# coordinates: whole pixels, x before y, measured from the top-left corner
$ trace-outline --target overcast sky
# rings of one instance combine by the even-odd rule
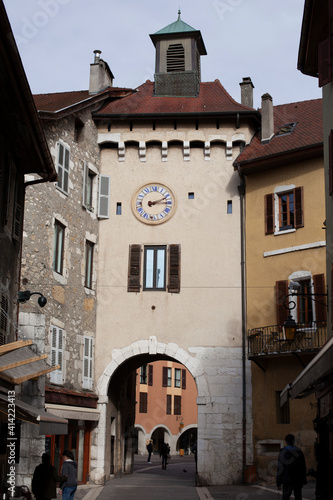
[[[217,78],[236,101],[240,101],[240,83],[243,77],[251,77],[254,87],[254,107],[260,107],[261,96],[267,92],[271,94],[274,104],[280,104],[318,98],[322,96],[316,79],[306,76],[297,70],[297,61],[304,0],[200,0],[4,0],[8,15],[33,94],[88,89],[90,65],[93,61],[93,52],[96,48],[102,51],[101,57],[108,63],[115,77],[114,86],[135,88],[149,79],[154,80],[155,48],[149,36],[177,20],[179,7],[182,20],[201,32],[208,55],[201,57],[202,71],[202,81],[213,81]]]

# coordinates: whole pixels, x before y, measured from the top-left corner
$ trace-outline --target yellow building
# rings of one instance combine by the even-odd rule
[[[265,94],[262,98],[262,129],[234,162],[246,186],[246,234],[248,357],[252,362],[254,463],[261,478],[275,474],[275,460],[286,434],[292,433],[296,436],[297,444],[304,450],[308,466],[313,466],[313,448],[315,437],[313,421],[317,415],[313,398],[289,401],[287,391],[280,397],[283,390],[308,364],[327,339],[326,323],[325,234],[324,227],[325,215],[324,174],[322,132],[322,103],[320,99],[283,105],[274,107],[271,95]],[[295,323],[296,328],[290,333],[285,325],[286,319]]]

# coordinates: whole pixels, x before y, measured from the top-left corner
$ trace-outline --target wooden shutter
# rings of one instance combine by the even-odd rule
[[[70,153],[68,148],[66,147],[65,146],[64,153],[64,162],[63,181],[63,189],[65,193],[68,193],[69,189],[68,190],[69,178],[69,159]]]
[[[327,84],[331,82],[332,78],[331,58],[331,54],[330,37],[329,37],[318,44],[318,69],[319,83],[319,87],[322,87]]]
[[[186,370],[184,369],[182,369],[182,374],[181,385],[182,389],[186,389]]]
[[[110,186],[110,176],[100,175],[99,180],[99,196],[98,213],[98,217],[101,218],[109,218],[109,208]]]
[[[7,343],[7,338],[8,320],[9,316],[8,315],[9,310],[8,307],[8,298],[3,294],[1,295],[0,312],[0,345],[3,345]]]
[[[148,385],[151,386],[153,385],[153,366],[154,365],[150,364],[148,366]]]
[[[24,203],[24,194],[25,194],[23,182],[16,182],[15,202],[14,209],[13,224],[12,235],[15,240],[20,241],[21,239],[23,221]]]
[[[327,320],[326,296],[324,296],[325,292],[325,278],[324,274],[318,274],[313,276],[314,290],[314,294],[323,294],[323,296],[314,297],[315,301],[316,319],[317,322],[326,322]]]
[[[333,194],[333,130],[330,131],[329,140],[329,195],[332,196]]]
[[[168,279],[168,293],[180,293],[180,245],[176,244],[172,244],[169,248],[169,256]]]
[[[274,194],[272,193],[265,196],[265,234],[273,234],[274,232]]]
[[[287,318],[289,311],[284,305],[284,300],[286,296],[289,292],[288,287],[288,280],[284,280],[280,281],[276,281],[276,302],[277,320],[277,324],[279,325],[283,325]]]
[[[171,400],[171,395],[166,395],[166,414],[170,415],[171,413],[171,404],[172,398]]]
[[[144,392],[140,392],[139,408],[139,412],[142,413],[147,413],[147,408],[148,394]]]
[[[82,203],[83,207],[87,208],[87,191],[88,181],[87,183],[88,178],[88,174],[89,170],[88,167],[87,162],[84,161],[83,176],[83,186],[82,199]]]
[[[93,361],[92,350],[92,338],[90,337],[84,337],[84,345],[83,368],[83,388],[92,389],[92,365]]]
[[[298,187],[294,189],[294,193],[295,207],[294,206],[295,212],[295,228],[299,228],[304,226],[303,209],[303,187]]]
[[[181,396],[174,395],[174,415],[181,415]]]
[[[141,284],[140,286],[141,263],[141,245],[134,244],[136,245],[130,245],[129,252],[129,258],[128,281],[128,292],[140,292]]]
[[[55,366],[59,365],[59,369],[55,370],[56,371],[51,372],[51,382],[56,383],[62,384],[63,382],[62,376],[63,358],[63,329],[53,326],[51,334],[51,366]]]
[[[162,387],[167,387],[168,381],[168,368],[163,366],[162,369]]]

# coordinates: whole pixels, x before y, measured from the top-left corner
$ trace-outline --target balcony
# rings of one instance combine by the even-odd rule
[[[267,326],[253,329],[248,331],[248,358],[253,359],[259,357],[266,356],[279,355],[291,353],[304,353],[318,351],[325,343],[327,339],[327,326],[326,322],[312,322],[310,323],[299,323],[294,338],[286,339],[285,329],[283,325]]]

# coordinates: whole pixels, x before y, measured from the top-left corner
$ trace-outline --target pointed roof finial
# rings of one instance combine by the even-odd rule
[[[180,20],[181,11],[179,7],[178,14],[178,20]]]

